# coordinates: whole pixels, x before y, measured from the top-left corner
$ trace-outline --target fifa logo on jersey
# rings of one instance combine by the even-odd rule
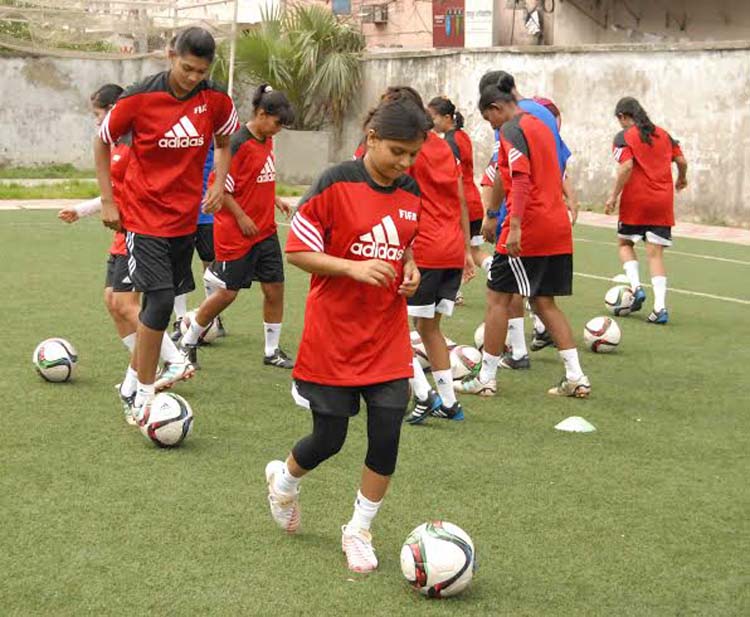
[[[166,131],[164,135],[158,142],[159,147],[164,148],[179,148],[198,147],[203,146],[204,142],[203,136],[199,134],[196,128],[187,116],[183,116],[170,130]]]
[[[400,248],[401,244],[399,237],[398,232],[393,220],[390,216],[386,216],[367,233],[360,236],[359,241],[352,244],[350,251],[355,255],[371,259],[381,259],[394,261],[398,261],[403,258],[404,250]]]
[[[275,168],[274,157],[270,153],[260,173],[257,178],[257,183],[275,182]]]

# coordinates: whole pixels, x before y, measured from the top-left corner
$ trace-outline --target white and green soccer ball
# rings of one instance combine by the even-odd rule
[[[78,360],[78,354],[74,346],[67,340],[60,338],[49,338],[38,344],[33,353],[32,361],[37,371],[46,381],[58,383],[72,380],[76,371]]]
[[[605,295],[605,306],[616,316],[626,316],[631,312],[634,296],[632,289],[626,285],[618,285],[609,289]]]
[[[403,574],[412,587],[425,596],[432,598],[442,598],[456,595],[468,587],[472,580],[476,568],[475,549],[472,541],[468,534],[459,527],[446,521],[431,521],[418,526],[408,536],[401,549],[400,560]]]
[[[475,375],[481,370],[482,354],[478,349],[468,345],[458,345],[450,351],[450,362],[452,374],[454,380],[461,380],[470,375]]]

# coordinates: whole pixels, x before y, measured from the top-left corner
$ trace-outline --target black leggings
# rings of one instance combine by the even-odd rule
[[[389,476],[393,474],[396,466],[402,421],[404,410],[384,407],[368,407],[367,418],[368,447],[365,464],[369,469],[380,475]],[[313,432],[298,442],[292,449],[292,454],[297,463],[304,469],[310,471],[340,451],[346,439],[349,418],[312,412],[313,420]]]

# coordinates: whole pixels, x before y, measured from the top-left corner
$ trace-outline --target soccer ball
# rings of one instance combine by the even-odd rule
[[[430,370],[431,365],[424,346],[417,331],[411,331],[410,334],[412,349],[414,354],[421,366],[423,370]]]
[[[611,287],[605,294],[605,304],[610,311],[616,316],[624,316],[630,314],[634,297],[633,292],[628,286],[622,285]]]
[[[193,424],[193,413],[191,407],[183,397],[171,392],[163,392],[158,394],[149,402],[144,407],[142,415],[138,423],[142,434],[158,446],[167,448],[179,446],[191,432]]]
[[[460,527],[444,521],[432,521],[419,526],[410,533],[402,547],[400,557],[402,572],[409,583],[423,595],[433,598],[441,598],[456,595],[465,589],[470,583],[476,568],[474,545],[470,537]]]
[[[585,325],[584,332],[584,338],[586,346],[594,352],[601,353],[609,353],[615,350],[621,339],[621,332],[617,323],[612,318],[601,316],[592,319]]]
[[[476,329],[474,333],[474,339],[475,347],[482,352],[484,344],[485,324],[483,321]]]
[[[455,380],[460,380],[470,375],[475,375],[481,368],[482,354],[479,350],[467,345],[459,345],[450,351],[450,361],[453,378]]]
[[[198,339],[199,344],[209,344],[215,341],[218,337],[218,325],[216,319],[214,319],[203,332]],[[183,336],[185,335],[197,312],[197,308],[185,314],[180,323],[180,329]]]
[[[38,373],[46,380],[50,382],[66,382],[73,378],[78,363],[78,354],[72,344],[63,338],[50,338],[39,343],[33,352],[32,361]]]

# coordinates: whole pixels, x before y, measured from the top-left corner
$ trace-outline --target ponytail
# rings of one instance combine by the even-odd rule
[[[639,131],[642,142],[651,145],[653,140],[651,138],[655,131],[655,126],[644,109],[636,99],[632,97],[625,97],[618,101],[615,111],[615,116],[625,116],[631,118]]]
[[[274,90],[271,85],[266,82],[257,87],[253,94],[252,101],[252,105],[255,112],[262,109],[267,115],[278,117],[283,126],[289,126],[294,122],[295,116],[294,111],[289,101],[283,92]]]
[[[435,111],[439,115],[443,116],[447,115],[452,117],[456,131],[463,128],[465,123],[463,115],[458,111],[452,101],[447,96],[441,96],[433,98],[428,104],[428,107]]]

